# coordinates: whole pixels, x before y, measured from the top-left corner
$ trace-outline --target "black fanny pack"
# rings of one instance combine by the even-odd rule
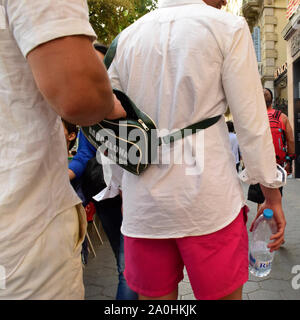
[[[121,103],[127,114],[126,119],[110,120],[104,120],[97,124],[87,127],[82,127],[82,131],[91,144],[124,169],[138,176],[149,167],[149,165],[155,161],[157,157],[158,145],[172,143],[177,140],[182,139],[187,136],[195,133],[200,130],[207,128],[214,124],[220,119],[221,115],[210,118],[204,120],[186,127],[163,137],[158,137],[158,129],[155,123],[147,114],[140,110],[126,94],[119,90],[113,88],[113,92]],[[118,41],[118,37],[113,41],[106,54],[104,60],[105,65],[108,69],[115,55]]]

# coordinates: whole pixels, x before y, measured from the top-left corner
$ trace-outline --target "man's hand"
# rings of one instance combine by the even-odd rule
[[[122,106],[120,101],[119,101],[115,95],[114,96],[114,106],[112,112],[109,113],[106,117],[106,119],[110,120],[114,120],[122,118],[126,118],[126,112]]]
[[[268,188],[262,185],[260,186],[265,197],[265,201],[260,207],[254,220],[251,225],[250,230],[252,232],[255,223],[257,219],[263,212],[263,210],[267,208],[272,209],[277,226],[277,233],[272,235],[270,238],[271,241],[268,245],[270,252],[278,250],[284,241],[284,233],[286,225],[286,221],[282,207],[281,199],[281,195],[279,189]]]

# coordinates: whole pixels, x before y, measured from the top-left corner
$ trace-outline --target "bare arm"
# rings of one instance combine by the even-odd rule
[[[287,153],[290,154],[294,154],[295,152],[295,144],[293,131],[288,118],[285,114],[282,113],[281,116],[286,128],[286,132],[287,148]],[[291,162],[287,162],[285,169],[289,175],[292,171],[292,164]]]
[[[37,85],[40,91],[55,111],[69,122],[85,126],[97,123],[102,120],[113,111],[114,107],[113,95],[109,80],[104,66],[102,62],[97,56],[89,38],[85,36],[70,36],[56,39],[41,45],[31,51],[27,56],[28,61]]]
[[[288,118],[285,114],[281,114],[281,116],[286,128],[286,133],[287,145],[288,153],[290,154],[294,154],[295,152],[295,144],[293,131]]]

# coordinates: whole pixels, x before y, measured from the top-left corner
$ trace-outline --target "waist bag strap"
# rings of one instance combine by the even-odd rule
[[[197,130],[205,129],[211,126],[217,122],[220,119],[221,115],[216,116],[211,118],[205,119],[197,123],[193,124],[175,132],[163,137],[159,137],[159,145],[171,143],[177,140],[183,139],[183,138],[188,136],[197,132]]]
[[[113,60],[116,53],[117,46],[118,44],[118,40],[121,33],[117,35],[117,36],[112,42],[107,51],[104,58],[104,63],[107,69],[108,70]]]

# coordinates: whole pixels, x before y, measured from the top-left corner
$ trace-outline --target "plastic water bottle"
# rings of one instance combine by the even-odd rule
[[[249,268],[250,272],[254,275],[258,277],[264,277],[268,275],[271,271],[272,263],[274,256],[275,252],[273,250],[272,254],[267,246],[269,244],[271,235],[277,232],[277,226],[273,216],[273,211],[270,209],[265,209],[263,213],[257,220],[254,226],[253,237],[250,247]]]

